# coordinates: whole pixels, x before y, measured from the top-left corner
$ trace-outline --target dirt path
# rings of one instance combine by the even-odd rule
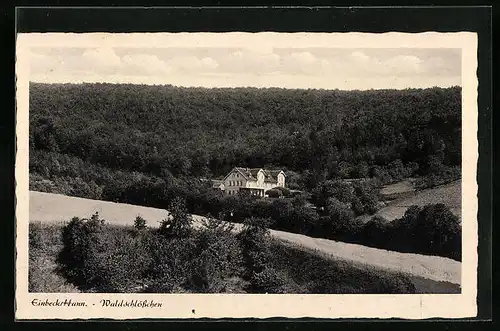
[[[279,239],[308,248],[317,250],[340,260],[351,261],[387,270],[401,272],[417,277],[439,282],[446,282],[460,285],[461,275],[461,263],[447,258],[389,251],[353,244],[318,238],[313,238],[298,234],[272,230],[270,234]],[[107,224],[124,225],[133,225],[134,218],[139,215],[146,219],[148,226],[154,227],[159,225],[159,221],[166,218],[168,214],[166,210],[125,204],[86,199],[54,194],[30,191],[30,222],[46,222],[69,221],[73,216],[88,217],[95,212],[99,212],[100,217],[106,220]],[[193,215],[195,221],[201,221],[204,217]]]

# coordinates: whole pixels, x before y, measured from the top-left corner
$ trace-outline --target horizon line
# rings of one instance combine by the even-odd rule
[[[29,84],[52,85],[93,85],[91,84],[100,85],[122,85],[141,86],[170,87],[188,89],[197,89],[220,90],[225,89],[229,90],[242,89],[248,89],[269,90],[273,89],[286,90],[335,91],[394,91],[417,90],[442,89],[462,88],[462,85],[439,86],[417,87],[391,88],[381,88],[359,89],[324,88],[310,88],[298,87],[294,88],[273,86],[262,87],[254,86],[216,86],[212,87],[202,86],[188,86],[162,83],[156,84],[137,83],[129,82],[119,82],[121,83],[113,82],[45,82],[29,81]]]

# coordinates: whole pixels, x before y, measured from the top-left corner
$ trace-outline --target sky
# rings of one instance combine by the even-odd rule
[[[42,45],[30,48],[30,81],[49,83],[71,83],[92,82],[129,83],[163,85],[215,87],[267,87],[333,89],[347,90],[423,88],[437,86],[444,87],[461,85],[461,48],[340,48],[321,46],[304,47],[280,45],[274,46],[269,44],[246,46],[242,42],[233,46],[227,43],[220,46],[181,45],[145,47],[134,47],[129,45],[75,46]]]

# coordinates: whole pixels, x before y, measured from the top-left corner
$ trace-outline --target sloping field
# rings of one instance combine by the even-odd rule
[[[381,190],[380,193],[383,195],[388,195],[407,192],[415,191],[414,185],[412,183],[412,179],[407,179],[396,183],[384,186]]]
[[[402,181],[392,184],[384,186],[380,191],[381,196],[386,200],[391,200],[405,197],[413,195],[415,192],[415,188],[412,182],[412,179],[407,179]]]
[[[408,208],[413,205],[423,206],[427,204],[433,204],[442,203],[449,207],[452,212],[459,217],[461,217],[461,181],[459,180],[448,184],[430,189],[415,192],[415,194],[406,198],[391,201],[388,206],[381,209],[376,214],[388,220],[393,220],[402,217]]]
[[[318,251],[341,260],[350,261],[386,270],[407,273],[414,277],[435,282],[446,282],[448,286],[458,288],[461,280],[461,263],[453,260],[441,257],[396,252],[362,246],[363,245],[350,244],[319,238],[313,238],[298,234],[272,230],[271,234],[277,239],[284,240],[293,244]],[[132,225],[136,216],[140,215],[148,221],[148,226],[158,226],[161,220],[167,217],[167,211],[160,209],[72,197],[61,195],[30,191],[30,222],[54,222],[70,220],[73,216],[88,217],[97,211],[101,218],[105,219],[107,223],[118,225]],[[204,218],[193,214],[194,220],[199,222]]]

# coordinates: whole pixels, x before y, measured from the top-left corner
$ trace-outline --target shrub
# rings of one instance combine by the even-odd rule
[[[166,237],[162,235],[154,235],[148,248],[151,259],[151,263],[146,273],[146,291],[154,293],[186,292],[185,286],[192,274],[193,262],[196,257],[195,251],[196,243],[193,238],[185,237]]]
[[[187,237],[190,235],[192,230],[191,227],[193,220],[191,215],[187,213],[186,205],[185,201],[181,198],[175,198],[169,206],[170,214],[167,219],[162,221],[159,230],[161,234],[167,237],[180,237],[178,238]]]
[[[225,292],[228,285],[228,280],[238,278],[242,275],[243,269],[242,251],[240,243],[232,233],[234,226],[216,219],[209,217],[204,223],[202,228],[195,234],[196,249],[192,272],[189,278],[189,286],[191,291],[207,293],[216,293]]]
[[[347,203],[351,203],[354,197],[353,194],[353,190],[350,184],[345,182],[339,181],[328,180],[328,181],[323,182],[317,187],[313,190],[312,195],[312,201],[316,206],[320,207],[324,207],[328,199],[333,197],[342,202]]]
[[[368,214],[373,215],[378,209],[378,191],[374,183],[370,182],[358,182],[354,184],[354,194],[355,196],[352,201],[352,207],[354,212],[358,215]]]
[[[391,222],[389,222],[383,218],[378,216],[375,216],[362,227],[360,235],[362,243],[370,243],[370,245],[378,247],[383,247],[391,242],[393,232],[391,228]]]
[[[266,192],[267,195],[272,198],[278,198],[283,197],[283,195],[282,191],[275,188],[274,188],[267,191]]]
[[[68,259],[74,265],[65,265],[79,277],[72,277],[81,290],[88,292],[142,292],[165,293],[177,292],[218,293],[224,292],[237,293],[247,292],[256,293],[414,293],[413,285],[405,276],[375,270],[325,258],[313,252],[274,241],[269,235],[269,219],[246,218],[243,230],[235,236],[232,225],[213,218],[208,218],[200,229],[192,232],[188,237],[166,237],[153,230],[133,231],[129,229],[104,225],[97,215],[89,220],[75,218],[66,226],[63,241],[67,244],[63,250],[78,254]],[[33,247],[46,246],[48,238],[32,233]],[[36,273],[29,277],[40,275]]]
[[[150,247],[150,253],[153,258],[149,272],[148,292],[168,292],[177,291],[204,293],[217,293],[229,291],[238,291],[242,292],[245,281],[241,278],[243,271],[242,249],[239,241],[232,232],[233,225],[210,217],[203,222],[202,228],[192,232],[189,237],[170,237],[160,236],[154,237]]]
[[[354,214],[347,204],[345,204],[334,198],[329,198],[325,209],[327,217],[323,218],[322,225],[323,234],[330,238],[345,239],[356,234],[358,230],[354,221]]]
[[[461,175],[461,167],[449,167],[444,165],[434,172],[420,178],[416,181],[415,186],[419,189],[432,188],[437,186],[446,184],[453,181],[460,179]]]
[[[98,245],[100,249],[90,250],[93,255],[89,257],[89,261],[95,261],[96,264],[94,270],[95,273],[92,291],[109,293],[124,292],[135,292],[143,290],[144,283],[143,281],[146,276],[152,260],[147,249],[147,233],[140,236],[131,236],[129,232],[121,228],[115,228],[109,226],[98,234]]]
[[[244,227],[242,231],[237,236],[237,237],[241,244],[242,248],[243,257],[246,269],[246,279],[252,281],[254,274],[257,274],[263,271],[269,263],[270,255],[270,240],[269,231],[267,227],[271,221],[267,219],[250,218],[245,220]]]
[[[285,187],[280,187],[280,186],[278,187],[274,187],[273,190],[275,190],[280,191],[283,197],[290,197],[291,195],[291,193],[290,189],[289,189]]]
[[[253,274],[251,281],[253,287],[253,291],[260,293],[270,293],[275,294],[294,293],[294,287],[298,287],[295,283],[287,274],[284,270],[279,270],[272,267],[265,267],[262,271]]]
[[[138,215],[134,221],[134,226],[136,230],[142,230],[146,228],[146,223],[147,223],[145,219],[139,215],[139,217]]]
[[[41,223],[30,223],[29,226],[29,246],[30,250],[35,250],[42,249],[44,245],[43,240],[44,240],[42,232],[42,227]]]
[[[337,199],[332,197],[327,200],[325,208],[325,211],[330,218],[333,222],[338,221],[336,222],[343,223],[348,222],[354,218],[354,215],[348,204],[343,203]]]
[[[452,258],[457,260],[461,260],[461,226],[460,219],[455,215],[443,204],[434,204],[421,207],[413,207],[408,210],[403,217],[394,224],[394,231],[397,232],[400,228],[406,233],[407,241],[400,240],[396,242],[404,249],[408,249],[408,246],[417,248],[421,253],[434,254]]]
[[[382,218],[377,216],[373,218],[363,226],[358,236],[354,236],[353,241],[366,245],[376,247],[397,251],[436,255],[451,258],[457,260],[461,260],[461,228],[460,219],[456,216],[443,204],[432,204],[422,207],[416,206],[412,206],[407,210],[402,218],[389,222]]]
[[[60,254],[59,260],[63,266],[66,277],[76,284],[86,287],[91,287],[95,284],[96,267],[95,254],[99,247],[98,233],[101,231],[105,221],[99,218],[97,211],[90,219],[83,219],[75,217],[64,227],[62,233],[63,249]]]

